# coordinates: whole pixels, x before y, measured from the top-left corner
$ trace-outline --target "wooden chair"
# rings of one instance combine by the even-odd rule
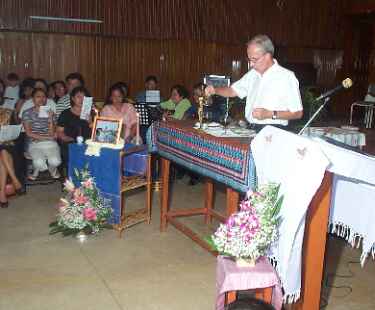
[[[141,161],[146,157],[146,164],[145,171],[141,171],[137,173],[132,173],[131,175],[123,176],[121,182],[121,187],[120,191],[121,195],[121,220],[120,224],[115,225],[115,229],[119,231],[119,237],[121,237],[123,232],[125,229],[142,222],[147,222],[149,225],[151,218],[152,196],[151,164],[151,155],[147,153],[147,155],[143,154],[148,148],[144,145],[132,147],[131,149],[122,152],[121,156],[122,164],[122,171],[126,170],[125,164],[125,157],[130,155],[135,157],[138,153]],[[127,196],[131,191],[144,188],[146,192],[145,203],[145,208],[140,208],[131,212],[127,212],[126,201]]]

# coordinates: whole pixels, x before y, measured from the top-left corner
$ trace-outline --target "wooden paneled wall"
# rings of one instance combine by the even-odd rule
[[[200,79],[204,73],[230,74],[235,80],[247,70],[245,43],[249,38],[258,33],[268,33],[278,47],[281,63],[309,62],[313,63],[317,51],[341,52],[344,45],[344,33],[340,31],[347,0],[266,0],[260,1],[207,0],[33,0],[0,0],[0,78],[12,71],[19,73],[21,77],[32,76],[45,78],[50,81],[64,78],[67,73],[79,70],[87,80],[87,85],[94,96],[103,98],[108,87],[112,82],[120,80],[128,82],[132,96],[143,87],[143,81],[146,75],[155,74],[160,78],[163,95],[167,97],[171,86],[176,83],[182,83],[189,88]],[[94,24],[36,21],[29,19],[30,15],[78,18],[85,18],[103,20],[103,24]],[[233,70],[232,61],[241,61],[241,70]]]
[[[350,111],[350,106],[354,101],[363,100],[370,83],[375,83],[375,15],[363,15],[362,13],[358,14],[351,15],[346,18],[346,28],[347,38],[344,49],[344,71],[348,72],[354,83],[352,88],[346,92],[341,106],[343,111]]]
[[[77,71],[83,74],[87,82],[87,86],[96,97],[103,98],[110,84],[119,80],[128,82],[132,96],[143,87],[145,75],[154,74],[159,77],[161,89],[165,97],[169,96],[169,89],[173,84],[181,83],[190,88],[201,79],[204,73],[232,74],[232,60],[240,60],[242,64],[240,72],[233,72],[239,74],[244,73],[247,67],[245,56],[245,48],[241,45],[236,46],[230,45],[194,41],[130,39],[106,37],[73,35],[35,33],[1,32],[0,37],[0,70],[4,75],[9,72],[17,72],[22,77],[30,76],[37,77],[42,77],[50,81],[64,78],[67,73]]]
[[[306,47],[335,48],[342,45],[344,34],[340,31],[342,24],[342,15],[346,7],[347,0],[254,0],[250,1],[230,0],[0,0],[0,28],[11,30],[95,34],[115,36],[123,36],[128,38],[193,40],[242,44],[250,37],[258,33],[265,33],[270,34],[278,45],[284,45]],[[35,21],[28,17],[32,15],[92,19],[102,20],[103,24],[86,24],[80,23]]]

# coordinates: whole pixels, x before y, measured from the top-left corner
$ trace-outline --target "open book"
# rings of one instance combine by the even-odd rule
[[[20,133],[22,125],[5,125],[0,127],[0,143],[1,143],[9,141],[13,141],[13,140],[17,139]]]

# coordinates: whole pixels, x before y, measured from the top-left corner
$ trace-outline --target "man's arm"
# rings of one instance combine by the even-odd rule
[[[206,96],[217,95],[219,95],[223,97],[235,97],[239,96],[237,94],[232,87],[220,87],[216,88],[211,85],[210,85],[205,88],[205,92]]]

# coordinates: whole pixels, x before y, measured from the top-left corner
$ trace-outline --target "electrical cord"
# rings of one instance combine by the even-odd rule
[[[353,264],[359,264],[359,262],[357,261],[349,261],[345,264],[348,270],[348,274],[344,274],[328,273],[325,278],[323,282],[323,289],[327,289],[329,288],[343,290],[341,289],[346,290],[346,293],[342,295],[334,296],[332,297],[341,298],[345,298],[351,294],[353,290],[353,288],[349,285],[336,285],[330,284],[330,279],[333,278],[337,278],[348,279],[353,278],[355,274],[354,273],[351,269],[350,266]],[[320,309],[325,309],[328,305],[328,296],[324,296],[324,294],[322,294],[321,298]]]

